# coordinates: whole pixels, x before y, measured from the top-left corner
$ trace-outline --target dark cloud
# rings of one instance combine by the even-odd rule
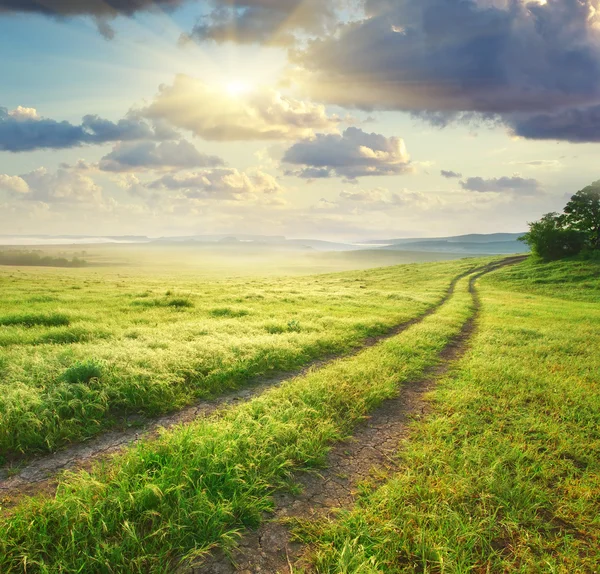
[[[456,178],[461,178],[463,174],[452,171],[445,170],[441,170],[440,172],[441,176],[442,176],[449,179]]]
[[[105,39],[110,40],[114,39],[115,35],[115,31],[106,17],[99,16],[94,19],[97,27],[98,31]]]
[[[341,134],[318,134],[314,139],[301,141],[291,146],[286,152],[283,158],[283,163],[301,166],[301,170],[287,173],[308,179],[339,176],[352,180],[364,176],[372,176],[395,175],[411,171],[410,159],[403,140],[397,137],[388,138],[379,134],[365,132],[358,128],[350,127]]]
[[[202,154],[189,142],[182,140],[158,143],[150,141],[118,143],[113,150],[101,159],[99,166],[101,170],[119,172],[131,172],[149,170],[178,169],[206,167],[216,167],[224,165],[224,161],[219,157]]]
[[[526,179],[518,176],[508,177],[504,177],[487,179],[480,177],[472,177],[460,182],[462,188],[469,191],[474,191],[483,193],[494,192],[519,192],[525,194],[536,193],[540,188],[539,182],[534,179]]]
[[[102,16],[116,16],[121,14],[131,16],[137,12],[159,8],[163,9],[176,8],[188,0],[0,0],[0,12],[27,13],[36,13],[51,16],[77,16],[81,15]]]
[[[88,16],[92,17],[100,34],[108,40],[113,40],[115,33],[110,21],[119,15],[132,16],[137,12],[155,10],[172,10],[190,0],[0,0],[0,17],[4,14],[40,14],[45,16],[61,18],[81,16]]]
[[[555,113],[543,113],[509,119],[509,123],[517,135],[530,139],[551,140],[563,140],[575,143],[594,142],[600,142],[600,105],[581,108],[574,108],[562,110]]]
[[[213,10],[196,25],[190,34],[182,38],[200,41],[213,41],[220,43],[231,41],[243,44],[254,43],[266,43],[278,45],[289,45],[294,43],[295,35],[298,31],[310,34],[321,34],[332,28],[336,21],[334,6],[334,1],[330,0],[212,0]]]
[[[176,133],[161,126],[155,126],[134,115],[125,118],[115,123],[95,115],[86,115],[78,126],[68,122],[38,117],[34,109],[19,108],[10,112],[5,108],[0,107],[0,151],[20,152],[41,149],[59,149],[72,148],[87,144],[100,144],[116,141],[163,139],[166,135],[172,138]]]
[[[293,60],[302,67],[297,76],[312,96],[331,103],[357,108],[413,111],[437,125],[444,125],[450,121],[472,119],[474,112],[489,119],[499,115],[516,133],[525,137],[577,141],[599,141],[597,122],[600,99],[600,4],[598,0],[549,0],[545,3],[511,0],[498,1],[486,0],[366,0],[367,19],[343,26],[340,34],[312,42],[307,49],[293,53]],[[597,123],[591,127],[585,118]],[[544,130],[547,119],[551,125]]]

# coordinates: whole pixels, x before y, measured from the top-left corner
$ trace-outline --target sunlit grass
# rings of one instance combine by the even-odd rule
[[[470,351],[433,394],[433,411],[426,422],[414,426],[412,439],[401,454],[402,470],[387,485],[361,499],[357,507],[337,522],[306,527],[302,535],[316,546],[313,558],[317,572],[379,573],[430,572],[539,572],[572,573],[595,572],[600,560],[600,358],[597,351],[600,347],[600,264],[572,261],[543,265],[534,262],[503,270],[482,280],[483,313]]]
[[[0,572],[20,572],[27,565],[27,572],[173,572],[180,559],[197,557],[216,545],[227,546],[233,543],[239,530],[257,525],[272,506],[273,489],[285,488],[292,472],[321,465],[331,442],[345,437],[355,424],[383,400],[396,395],[403,382],[413,378],[438,361],[438,354],[457,333],[472,312],[472,300],[467,290],[468,279],[460,281],[454,297],[437,312],[406,331],[374,347],[293,380],[249,402],[233,408],[219,418],[201,420],[181,428],[166,431],[158,441],[141,444],[92,471],[68,475],[62,481],[55,498],[28,501],[0,520]],[[92,365],[79,365],[73,369],[73,377],[80,381],[101,373]]]
[[[52,450],[65,443],[83,440],[117,423],[124,415],[141,413],[150,416],[179,408],[195,400],[243,385],[255,377],[298,368],[316,358],[349,350],[368,337],[386,332],[390,327],[419,315],[442,297],[453,276],[476,264],[467,260],[459,262],[401,266],[374,270],[305,277],[295,277],[198,280],[192,275],[155,275],[117,271],[1,269],[0,322],[0,455]],[[102,372],[91,381],[71,383],[65,375],[74,365],[91,363],[102,365]]]

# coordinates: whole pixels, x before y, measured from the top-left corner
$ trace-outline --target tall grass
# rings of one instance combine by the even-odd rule
[[[346,436],[353,426],[382,401],[397,394],[403,382],[419,376],[425,368],[436,363],[440,350],[457,334],[473,310],[466,279],[460,282],[455,296],[436,313],[410,329],[374,347],[293,380],[249,402],[231,409],[219,418],[202,420],[181,428],[165,431],[159,440],[139,445],[94,470],[64,476],[55,498],[28,501],[0,520],[0,572],[66,572],[172,572],[181,560],[198,557],[216,545],[227,547],[235,541],[238,530],[259,524],[263,511],[271,509],[273,489],[286,488],[292,472],[321,465],[331,443]]]

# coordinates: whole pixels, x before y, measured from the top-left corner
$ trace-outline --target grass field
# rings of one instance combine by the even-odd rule
[[[472,302],[467,290],[467,279],[462,279],[452,300],[419,324],[377,346],[296,379],[217,418],[202,421],[165,433],[159,441],[138,446],[103,468],[65,477],[54,499],[27,502],[0,522],[0,571],[18,571],[26,562],[28,571],[55,572],[96,571],[119,572],[170,572],[180,559],[200,555],[216,544],[229,545],[238,529],[258,524],[263,510],[269,510],[272,488],[283,487],[293,470],[312,467],[321,462],[331,442],[344,436],[363,416],[383,400],[396,394],[400,384],[436,362],[438,353],[459,330],[471,312]]]
[[[600,264],[587,262],[561,262],[550,264],[526,263],[483,278],[481,287],[483,310],[472,348],[433,394],[433,408],[426,422],[414,425],[412,438],[400,453],[403,470],[383,487],[363,497],[354,510],[342,516],[337,522],[306,525],[301,535],[316,547],[311,558],[317,572],[399,573],[404,572],[514,572],[593,573],[600,564],[600,314]]]
[[[347,351],[368,337],[386,332],[393,326],[417,316],[442,297],[452,278],[475,263],[465,261],[316,276],[281,278],[198,279],[187,274],[159,276],[140,270],[128,273],[114,269],[102,270],[0,269],[0,457],[54,449],[66,443],[83,440],[117,423],[126,415],[138,413],[151,416],[178,408],[198,398],[236,388],[263,374],[293,370],[319,357]]]
[[[62,474],[55,493],[26,498],[0,511],[0,572],[56,573],[87,572],[167,573],[197,560],[216,548],[233,548],[239,535],[263,522],[277,491],[294,492],[297,473],[324,466],[328,451],[380,405],[434,367],[477,310],[469,284],[478,271],[460,279],[450,297],[426,317],[425,311],[441,301],[452,279],[490,260],[471,260],[307,277],[193,281],[182,276],[177,283],[139,272],[121,277],[104,273],[105,281],[93,282],[93,270],[5,272],[1,320],[3,333],[18,333],[24,340],[2,346],[3,372],[15,374],[14,365],[21,361],[21,378],[34,372],[43,377],[46,365],[59,364],[45,387],[35,380],[3,379],[3,404],[36,406],[46,400],[48,388],[98,390],[109,396],[135,381],[139,349],[151,365],[138,397],[126,406],[114,401],[90,432],[85,417],[52,418],[56,427],[37,426],[39,438],[53,428],[62,430],[55,442],[79,439],[116,421],[117,408],[150,414],[247,382],[252,376],[305,364],[310,358],[348,349],[404,320],[422,317],[404,331],[352,355],[318,366],[252,399],[138,443],[88,469]],[[593,572],[600,560],[600,361],[596,353],[600,345],[600,264],[573,260],[549,265],[528,261],[478,278],[479,302],[475,334],[466,344],[466,353],[437,384],[428,416],[413,424],[411,435],[398,451],[402,468],[377,488],[361,488],[355,508],[342,512],[335,520],[295,523],[295,534],[306,543],[312,571],[333,573],[468,572]],[[73,343],[42,343],[24,339],[78,326],[104,328],[109,338]],[[195,368],[216,355],[221,358],[214,373],[178,381],[177,364]],[[137,338],[127,338],[131,321],[150,317]],[[210,330],[199,343],[184,336],[196,329]],[[31,301],[54,289],[58,301]],[[27,430],[26,418],[12,417],[14,428]],[[27,311],[14,312],[15,301],[30,301]],[[154,340],[168,341],[168,348],[149,347]],[[100,369],[84,382],[78,373]],[[186,305],[165,305],[171,299],[189,301]],[[149,305],[131,304],[146,300],[162,302]],[[31,439],[27,448],[44,448]],[[282,329],[269,333],[268,325],[279,325]],[[77,407],[89,405],[86,394]]]

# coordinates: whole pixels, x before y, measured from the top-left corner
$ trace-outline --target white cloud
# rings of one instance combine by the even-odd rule
[[[200,80],[184,75],[178,75],[171,86],[162,85],[156,99],[141,112],[148,118],[164,120],[179,128],[186,129],[207,140],[221,141],[274,140],[291,140],[310,137],[314,134],[314,130],[329,132],[334,131],[339,122],[339,118],[328,116],[324,106],[307,101],[302,101],[284,95],[270,88],[257,88],[238,93],[229,93],[225,86],[219,87],[209,86]]]
[[[26,194],[30,192],[29,187],[27,183],[22,177],[16,176],[11,176],[4,174],[0,174],[0,188],[7,191],[18,194]]]
[[[36,108],[28,108],[19,106],[13,110],[8,112],[8,115],[16,119],[26,119],[35,120],[39,118]]]

